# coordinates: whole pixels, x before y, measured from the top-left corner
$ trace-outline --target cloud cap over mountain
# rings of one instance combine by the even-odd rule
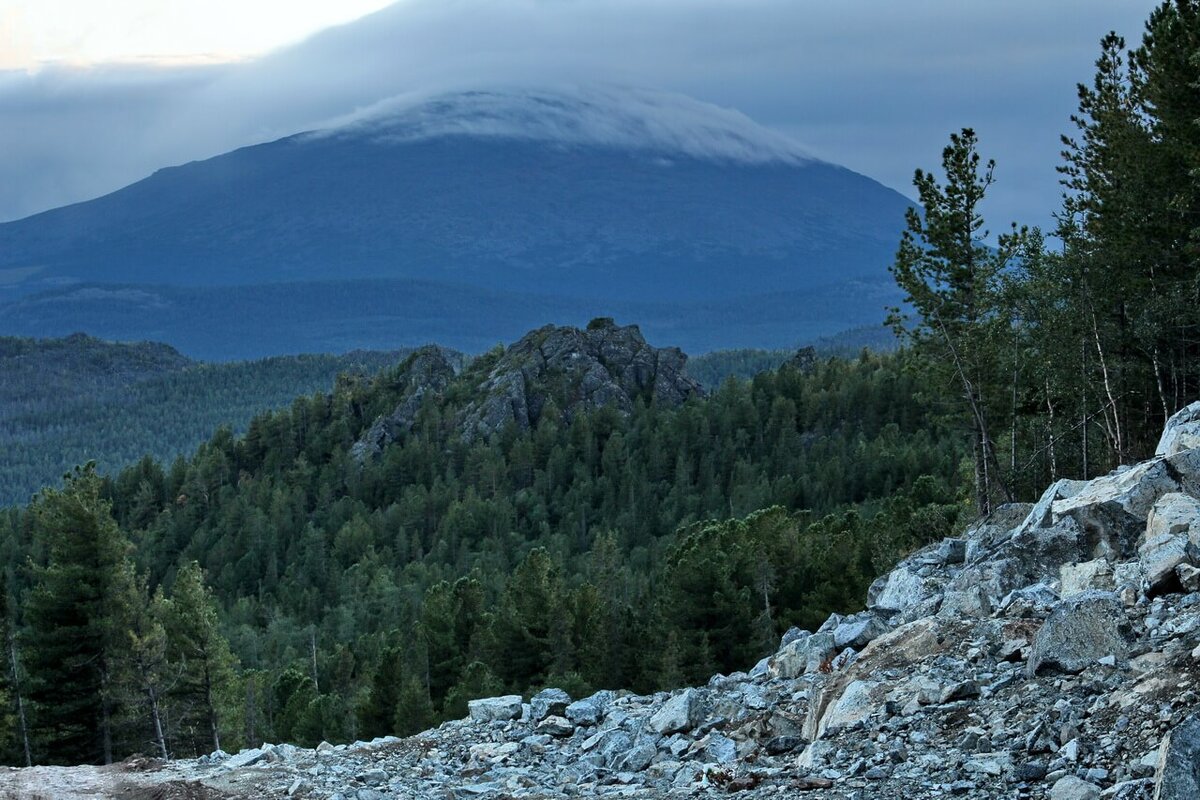
[[[1076,82],[1089,79],[1098,39],[1112,27],[1135,39],[1152,4],[1119,0],[966,4],[953,0],[926,0],[899,6],[875,0],[830,4],[793,0],[662,0],[652,3],[629,0],[409,0],[253,62],[182,69],[126,66],[83,70],[49,68],[35,74],[0,73],[0,219],[15,217],[111,191],[159,168],[327,124],[395,96],[483,85],[557,82],[622,84],[676,91],[741,112],[802,142],[814,155],[851,166],[906,192],[913,167],[934,165],[948,132],[968,124],[979,130],[984,148],[1000,162],[992,209],[1000,219],[1044,216],[1056,201],[1057,136],[1068,127]]]

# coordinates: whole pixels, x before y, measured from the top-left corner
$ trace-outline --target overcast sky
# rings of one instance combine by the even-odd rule
[[[395,95],[480,86],[602,83],[671,90],[736,110],[797,139],[805,149],[909,193],[913,168],[934,167],[950,132],[967,125],[977,128],[983,153],[999,161],[990,210],[994,229],[1013,219],[1045,225],[1057,203],[1058,135],[1067,131],[1077,82],[1090,79],[1099,39],[1112,28],[1135,40],[1154,3],[1137,0],[1011,0],[1000,4],[970,0],[669,0],[404,0],[351,22],[344,21],[384,5],[378,0],[173,0],[0,0],[0,220],[103,194],[166,166],[318,126]]]

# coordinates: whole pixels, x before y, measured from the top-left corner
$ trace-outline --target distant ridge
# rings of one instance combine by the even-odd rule
[[[301,134],[164,170],[112,194],[0,226],[0,333],[59,335],[82,328],[101,335],[165,340],[189,354],[223,358],[291,351],[273,344],[251,353],[207,348],[208,331],[186,328],[173,320],[211,313],[209,291],[239,287],[220,302],[243,309],[264,286],[288,284],[288,302],[325,307],[334,281],[399,281],[437,294],[438,319],[418,319],[419,313],[371,314],[337,302],[321,316],[345,330],[344,349],[438,340],[437,329],[472,328],[491,343],[549,321],[576,323],[601,315],[655,321],[644,310],[710,306],[721,314],[700,311],[713,341],[674,341],[693,350],[738,346],[775,346],[880,321],[884,304],[851,289],[838,290],[848,301],[829,305],[829,292],[852,281],[884,285],[909,200],[867,177],[810,157],[799,145],[738,113],[675,95],[631,89],[477,91],[399,100],[377,106],[328,130]],[[287,307],[256,315],[257,328],[239,332],[241,341],[271,340],[291,312]],[[761,307],[783,293],[794,305],[785,316]],[[144,325],[122,314],[131,305],[145,314]],[[688,328],[689,321],[672,319],[667,328]],[[347,286],[331,294],[350,297],[358,290]],[[454,310],[456,292],[462,294],[465,312]],[[179,288],[200,291],[186,303]],[[155,303],[174,291],[168,308]]]

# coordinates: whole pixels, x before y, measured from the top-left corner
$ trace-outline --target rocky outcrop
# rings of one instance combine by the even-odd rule
[[[627,414],[642,400],[670,409],[703,392],[700,384],[683,374],[687,356],[676,348],[656,348],[647,344],[637,326],[617,326],[609,317],[593,320],[586,329],[548,326],[531,332],[506,349],[482,379],[464,388],[461,383],[472,379],[469,371],[457,377],[458,368],[450,353],[441,348],[429,346],[416,351],[394,374],[390,388],[400,397],[392,412],[379,417],[351,448],[351,456],[360,463],[377,458],[387,446],[412,430],[424,402],[444,398],[456,378],[469,401],[455,413],[454,424],[466,441],[489,438],[511,424],[524,431],[535,427],[547,409],[552,407],[564,422],[583,412],[608,406]]]
[[[425,346],[412,353],[394,374],[387,388],[399,393],[400,399],[391,413],[376,419],[368,430],[351,448],[351,456],[360,463],[378,457],[388,445],[410,431],[423,404],[429,396],[438,397],[444,392],[457,375],[455,365],[446,349],[435,346]]]
[[[647,344],[637,325],[618,326],[609,318],[599,318],[585,329],[547,326],[530,333],[507,349],[475,391],[477,396],[463,412],[460,427],[465,438],[488,438],[511,424],[524,431],[535,426],[551,403],[566,421],[582,412],[609,406],[628,414],[640,399],[665,407],[676,407],[690,397],[703,393],[700,384],[683,374],[687,356],[676,348],[656,348]]]
[[[282,745],[162,766],[165,774],[240,796],[368,800],[399,798],[687,798],[737,793],[746,798],[818,797],[839,800],[964,798],[1052,800],[1192,800],[1200,796],[1200,589],[1192,531],[1200,527],[1200,450],[1185,448],[1087,482],[1058,482],[1035,504],[1004,506],[962,534],[913,552],[871,588],[866,612],[832,616],[816,631],[788,630],[777,652],[742,673],[714,677],[704,686],[650,695],[606,691],[574,700],[561,690],[472,701],[469,717],[412,737],[304,750]]]

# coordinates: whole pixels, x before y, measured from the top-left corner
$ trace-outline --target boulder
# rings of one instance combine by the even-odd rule
[[[1093,590],[1111,591],[1115,588],[1112,565],[1105,559],[1094,559],[1089,561],[1063,564],[1060,569],[1060,586],[1059,595],[1064,598],[1079,594],[1086,591]]]
[[[575,726],[567,719],[561,716],[553,715],[549,715],[540,720],[535,729],[537,733],[557,737],[569,736],[574,732]]]
[[[1174,414],[1167,422],[1155,452],[1156,456],[1172,456],[1190,449],[1200,448],[1200,400],[1190,404]]]
[[[1192,550],[1186,537],[1178,535],[1164,534],[1147,538],[1138,548],[1139,562],[1145,575],[1146,587],[1149,595],[1174,588],[1178,581],[1175,568],[1192,562]]]
[[[1153,800],[1193,800],[1200,797],[1200,714],[1193,714],[1174,728],[1161,742],[1156,769],[1156,788]]]
[[[838,650],[842,650],[848,647],[860,650],[874,639],[888,631],[889,627],[873,615],[867,614],[846,619],[833,630],[833,646]]]
[[[854,680],[847,685],[841,695],[823,716],[816,732],[817,737],[831,735],[847,728],[863,723],[883,708],[882,697],[889,687],[873,681],[865,680]]]
[[[1066,776],[1059,779],[1050,790],[1049,800],[1099,800],[1101,793],[1100,787],[1074,776]]]
[[[891,572],[878,595],[869,605],[874,608],[887,612],[903,612],[921,603],[936,593],[926,585],[925,579],[909,568],[901,566]]]
[[[1200,486],[1200,450],[1190,450],[1165,458],[1159,458],[1128,467],[1094,480],[1071,497],[1052,502],[1051,513],[1055,522],[1069,518],[1078,523],[1084,536],[1084,545],[1094,557],[1122,560],[1132,555],[1145,531],[1151,511],[1160,498],[1174,492],[1196,493]]]
[[[562,717],[571,703],[571,697],[563,690],[555,688],[547,688],[534,695],[530,700],[531,714],[532,721],[536,723],[552,715]]]
[[[649,719],[649,729],[663,735],[693,730],[703,722],[707,712],[699,690],[689,688],[684,690],[667,701],[660,710]]]
[[[772,659],[770,670],[774,676],[784,678],[794,678],[819,671],[832,660],[837,653],[834,633],[826,632],[807,635],[801,638],[794,639],[782,648]]]
[[[1189,495],[1177,492],[1171,492],[1165,494],[1157,500],[1151,510],[1147,520],[1146,539],[1162,536],[1180,536],[1188,538],[1193,530],[1197,531],[1193,537],[1200,541],[1200,501]]]
[[[1071,673],[1079,673],[1107,655],[1123,661],[1127,653],[1127,644],[1120,628],[1120,621],[1124,619],[1123,605],[1116,594],[1108,592],[1088,591],[1063,600],[1056,605],[1035,636],[1027,667],[1030,676],[1048,667]]]
[[[497,697],[473,700],[469,701],[468,706],[469,716],[473,721],[481,722],[507,721],[519,718],[522,713],[522,699],[520,695],[510,695]]]

